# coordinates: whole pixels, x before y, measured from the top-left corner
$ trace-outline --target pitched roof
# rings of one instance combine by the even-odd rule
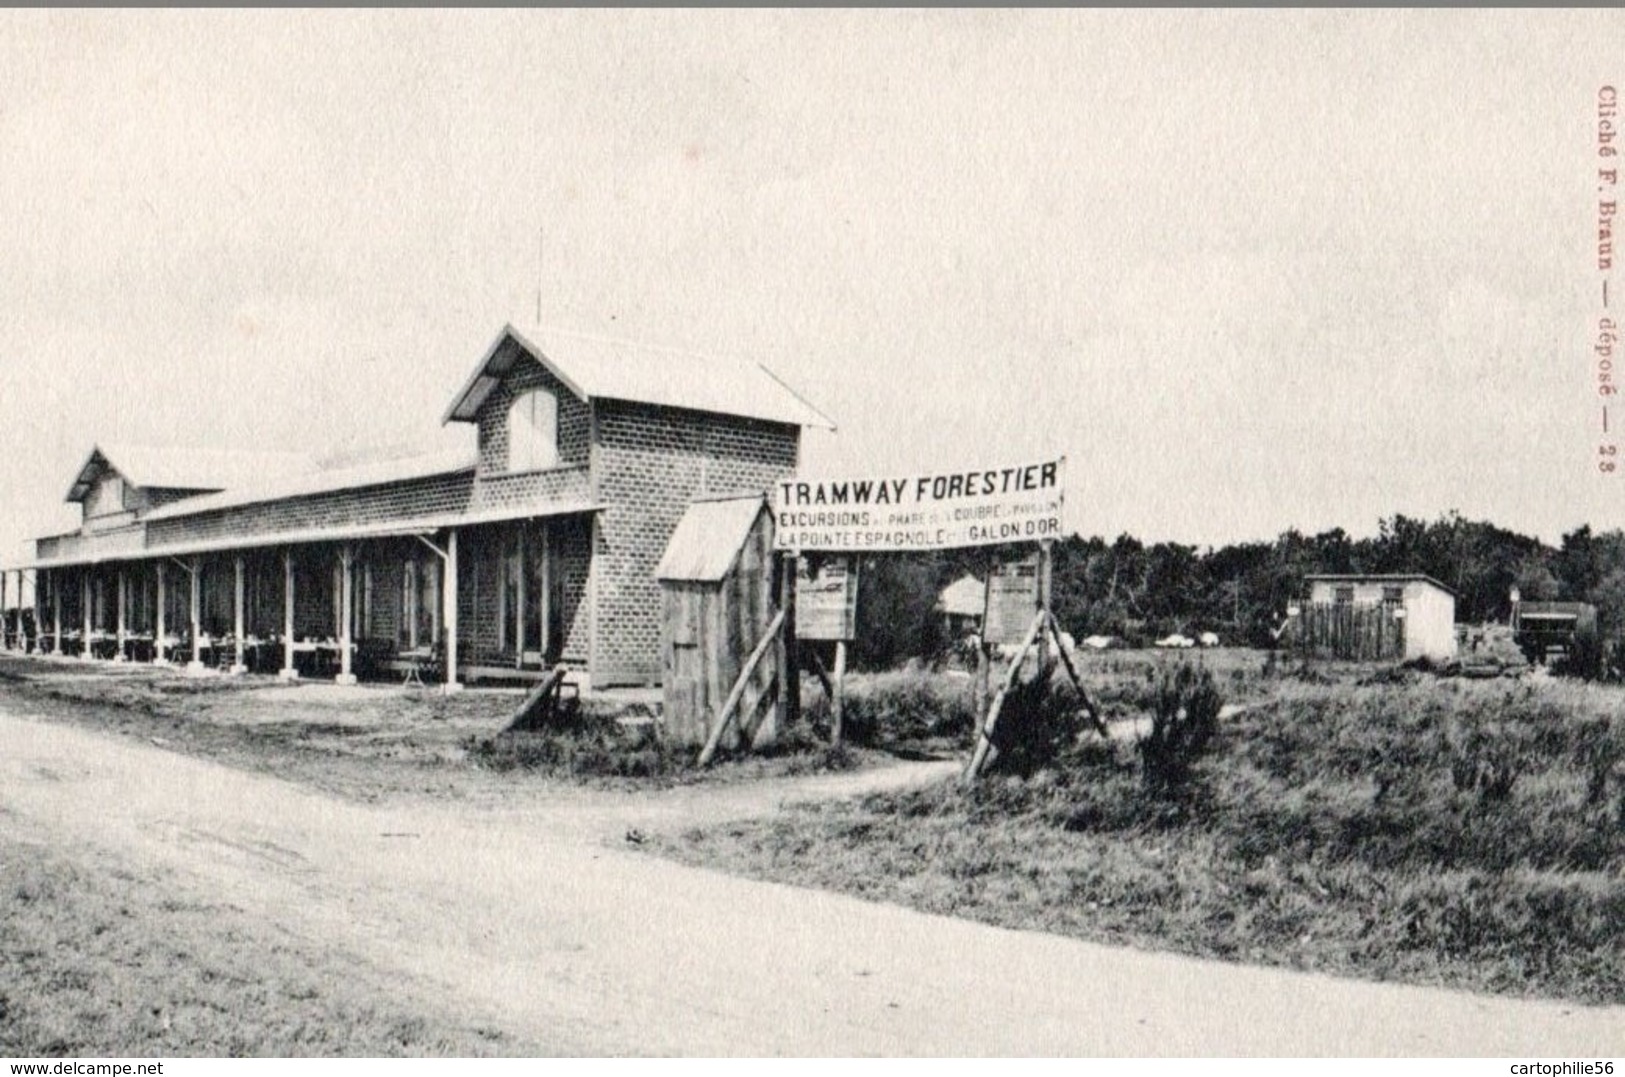
[[[986,592],[984,582],[972,575],[966,575],[950,584],[940,592],[938,606],[944,614],[963,616],[983,616],[986,604]]]
[[[1457,592],[1451,587],[1424,573],[1311,573],[1304,576],[1305,581],[1312,581],[1316,580],[1355,583],[1369,583],[1421,581],[1429,584],[1454,596]]]
[[[178,501],[147,513],[144,519],[153,521],[262,502],[346,489],[364,487],[473,470],[476,461],[470,450],[460,450],[371,462],[347,467],[319,470],[312,467],[290,475],[271,476],[222,491]]]
[[[678,524],[656,570],[656,579],[697,582],[716,582],[726,576],[766,503],[760,494],[691,502]]]
[[[235,450],[190,447],[141,445],[103,442],[94,447],[77,474],[66,498],[70,502],[82,501],[95,481],[110,467],[135,487],[208,491],[223,490],[269,476],[286,475],[311,469],[313,464],[310,458],[300,453]]]
[[[480,407],[512,367],[527,355],[556,376],[570,391],[585,400],[612,399],[682,408],[833,430],[835,424],[761,364],[721,360],[684,351],[549,329],[542,331],[544,347],[531,342],[507,325],[448,407],[442,421],[474,422]]]

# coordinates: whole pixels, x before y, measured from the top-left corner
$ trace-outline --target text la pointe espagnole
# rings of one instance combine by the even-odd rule
[[[819,505],[869,505],[919,503],[1035,491],[1057,486],[1058,463],[1050,462],[1019,467],[897,479],[805,482],[782,481],[778,484],[781,507],[799,507]]]

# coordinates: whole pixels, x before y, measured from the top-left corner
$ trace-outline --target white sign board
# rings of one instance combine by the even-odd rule
[[[797,478],[780,481],[774,488],[775,544],[781,550],[822,551],[898,551],[942,549],[1061,538],[1062,528],[1062,458],[1025,465],[899,477],[827,478]]]
[[[796,610],[796,634],[799,639],[814,640],[852,640],[856,634],[855,612],[857,585],[857,568],[855,560],[842,556],[820,558],[815,569],[805,558],[798,559]]]
[[[1040,558],[1036,554],[1021,560],[994,566],[987,582],[983,637],[986,643],[1013,646],[1023,642],[1040,607],[1039,580],[1041,569]]]

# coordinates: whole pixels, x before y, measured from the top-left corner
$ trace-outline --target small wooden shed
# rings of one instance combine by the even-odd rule
[[[763,495],[757,494],[697,500],[689,505],[672,536],[656,572],[662,590],[663,730],[671,744],[703,745],[746,660],[770,626],[776,610],[773,518]],[[771,716],[777,677],[777,648],[771,648],[755,670],[740,702],[739,721],[731,725],[722,747],[737,747],[743,734],[757,748],[770,741],[775,732]]]

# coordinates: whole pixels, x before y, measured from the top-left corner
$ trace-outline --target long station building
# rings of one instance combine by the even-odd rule
[[[71,481],[66,498],[83,510],[77,530],[36,539],[32,561],[0,568],[7,648],[112,661],[174,662],[192,668],[332,677],[344,684],[369,673],[426,672],[453,689],[470,680],[532,678],[562,663],[593,687],[658,683],[661,675],[658,562],[690,502],[730,493],[760,493],[796,471],[803,428],[834,428],[828,419],[765,367],[573,334],[547,333],[545,349],[506,326],[450,401],[442,420],[476,427],[474,451],[321,470],[295,455],[97,444]]]

